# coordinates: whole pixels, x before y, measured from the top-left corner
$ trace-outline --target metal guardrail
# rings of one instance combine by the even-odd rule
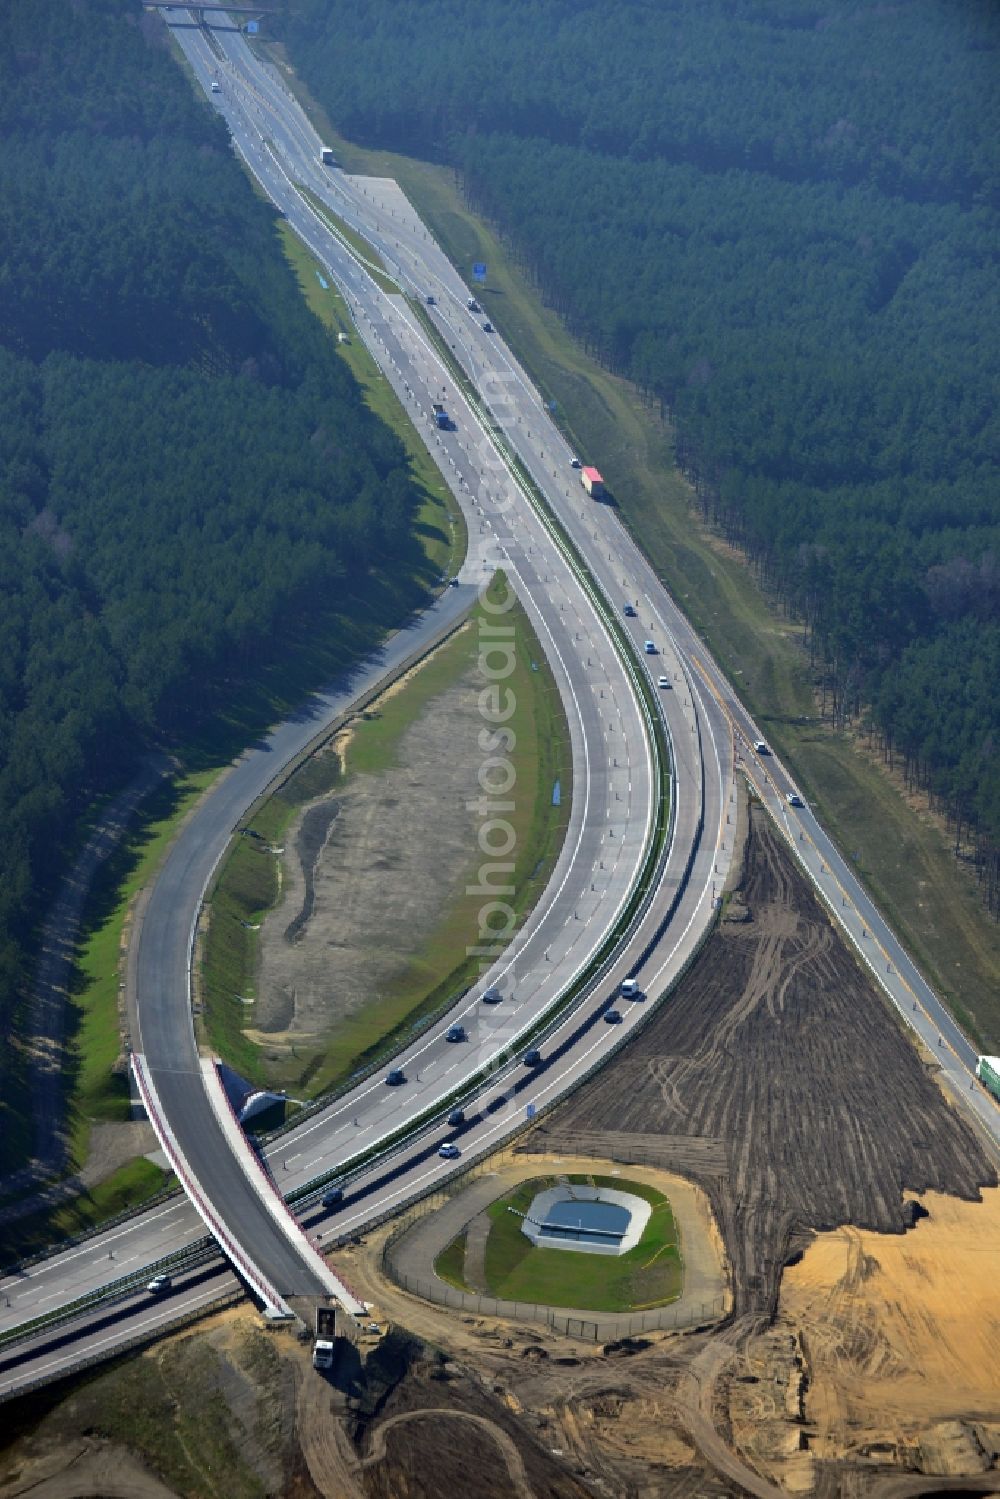
[[[155,1194],[139,1204],[121,1210],[112,1216],[61,1239],[57,1250],[51,1246],[38,1250],[14,1263],[0,1264],[0,1274],[14,1276],[27,1273],[31,1268],[67,1248],[77,1247],[151,1209],[183,1194],[183,1189],[179,1184],[162,1188]]]
[[[168,1320],[133,1336],[116,1347],[113,1353],[98,1352],[75,1361],[71,1367],[43,1375],[19,1385],[14,1389],[0,1392],[0,1404],[20,1397],[71,1376],[75,1377],[87,1369],[145,1346],[157,1340],[167,1333],[176,1332],[213,1313],[235,1304],[244,1298],[243,1290],[235,1290],[222,1294],[204,1307],[192,1308],[173,1319]]]
[[[147,1263],[143,1267],[97,1289],[64,1306],[0,1333],[0,1353],[17,1346],[44,1331],[55,1330],[89,1310],[104,1306],[114,1306],[138,1292],[156,1275],[167,1273],[181,1273],[209,1263],[219,1251],[210,1236],[197,1245]]]

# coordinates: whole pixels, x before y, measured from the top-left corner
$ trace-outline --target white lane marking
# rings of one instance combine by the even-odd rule
[[[218,1291],[212,1288],[177,1306],[171,1308],[170,1321],[175,1320],[178,1314],[207,1303],[218,1298]],[[71,1351],[61,1358],[52,1361],[29,1373],[29,1381],[33,1381],[53,1370],[70,1366],[79,1360],[78,1353]],[[130,1336],[136,1336],[147,1328],[164,1324],[166,1320],[162,1316],[147,1319],[131,1330]],[[96,1352],[121,1340],[119,1331],[89,1346],[89,1352]],[[0,1394],[17,1389],[17,1381],[13,1380],[0,1388]]]

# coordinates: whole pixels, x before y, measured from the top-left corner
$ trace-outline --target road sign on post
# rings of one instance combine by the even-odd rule
[[[473,277],[477,282],[485,282],[487,275],[487,267],[486,263],[480,262],[473,263],[472,271]]]
[[[529,1122],[535,1117],[536,1111],[536,1105],[530,1102],[526,1104],[526,1118]]]

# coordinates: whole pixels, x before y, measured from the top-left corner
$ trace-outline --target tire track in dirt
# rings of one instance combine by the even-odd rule
[[[438,1422],[442,1419],[470,1423],[485,1431],[497,1445],[506,1464],[513,1488],[512,1493],[520,1499],[533,1499],[533,1491],[529,1485],[523,1462],[515,1444],[508,1434],[486,1417],[470,1412],[431,1407],[402,1412],[386,1419],[372,1433],[372,1450],[361,1462],[361,1467],[366,1468],[386,1460],[386,1435],[404,1422],[430,1418]]]
[[[602,1132],[724,1141],[730,1166],[726,1175],[689,1169],[711,1200],[733,1269],[735,1317],[749,1316],[764,1327],[773,1316],[782,1266],[817,1231],[847,1224],[898,1234],[911,1224],[902,1192],[934,1188],[972,1201],[997,1178],[979,1139],[948,1102],[891,1009],[835,933],[822,907],[762,810],[752,809],[741,893],[752,920],[739,926],[723,924],[677,992],[622,1054],[528,1138],[526,1149],[559,1154],[584,1134],[596,1149]]]
[[[298,1371],[299,1383],[296,1402],[296,1425],[300,1449],[313,1483],[324,1499],[366,1499],[364,1486],[360,1476],[360,1464],[341,1423],[333,1413],[330,1386],[307,1366]]]

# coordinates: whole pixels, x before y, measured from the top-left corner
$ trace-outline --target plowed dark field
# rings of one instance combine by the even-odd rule
[[[732,1268],[735,1317],[771,1318],[784,1263],[807,1243],[812,1231],[850,1223],[884,1232],[902,1231],[913,1221],[902,1192],[932,1188],[972,1200],[997,1177],[979,1139],[945,1098],[892,1008],[857,965],[762,809],[751,807],[741,897],[750,910],[748,922],[723,923],[677,991],[631,1045],[527,1139],[526,1150],[580,1150],[672,1166],[705,1186],[715,1210]]]

